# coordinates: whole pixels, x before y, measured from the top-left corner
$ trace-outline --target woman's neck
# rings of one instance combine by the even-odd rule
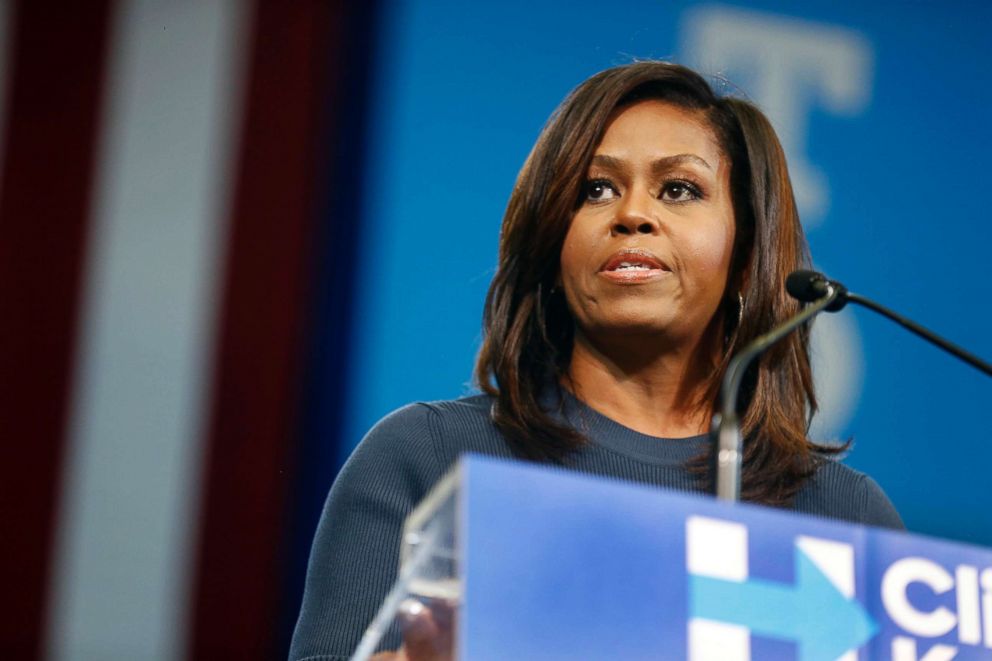
[[[588,406],[619,423],[638,432],[657,437],[678,438],[701,434],[708,430],[713,405],[705,398],[711,367],[700,366],[698,347],[682,351],[660,350],[655,351],[631,350],[628,337],[618,348],[605,343],[594,343],[577,331],[568,374],[562,384]]]

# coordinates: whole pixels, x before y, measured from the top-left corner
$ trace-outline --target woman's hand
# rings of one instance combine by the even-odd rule
[[[371,657],[370,661],[453,661],[453,618],[456,608],[441,600],[431,600],[431,608],[419,601],[409,598],[399,607],[403,633],[403,645],[399,650],[382,652]]]

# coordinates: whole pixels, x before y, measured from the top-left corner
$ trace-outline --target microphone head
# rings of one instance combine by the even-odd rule
[[[802,302],[812,302],[821,298],[827,294],[827,280],[822,274],[808,270],[798,270],[789,274],[786,280],[786,289],[790,296]]]
[[[838,293],[837,297],[830,305],[826,307],[826,311],[834,312],[843,308],[847,301],[847,289],[839,283],[830,281],[820,273],[808,270],[798,270],[790,273],[786,280],[786,289],[790,296],[802,302],[807,303],[821,299],[829,293],[828,286],[832,286]]]

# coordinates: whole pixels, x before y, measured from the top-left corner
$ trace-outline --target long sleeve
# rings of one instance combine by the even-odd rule
[[[302,606],[294,634],[289,656],[292,661],[309,660],[335,661],[348,659],[396,577],[402,526],[406,517],[441,475],[431,431],[433,411],[426,406],[414,404],[403,408],[386,417],[370,431],[350,458],[335,481],[325,505],[312,546]]]

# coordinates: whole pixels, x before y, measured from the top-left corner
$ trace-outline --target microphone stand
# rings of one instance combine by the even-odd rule
[[[741,468],[743,455],[740,422],[737,415],[737,397],[741,382],[748,367],[754,359],[783,337],[832,304],[841,293],[830,282],[825,282],[826,294],[797,315],[778,327],[755,339],[732,359],[724,376],[721,389],[721,411],[714,415],[710,432],[711,441],[714,445],[715,489],[717,499],[734,502],[740,499]]]

